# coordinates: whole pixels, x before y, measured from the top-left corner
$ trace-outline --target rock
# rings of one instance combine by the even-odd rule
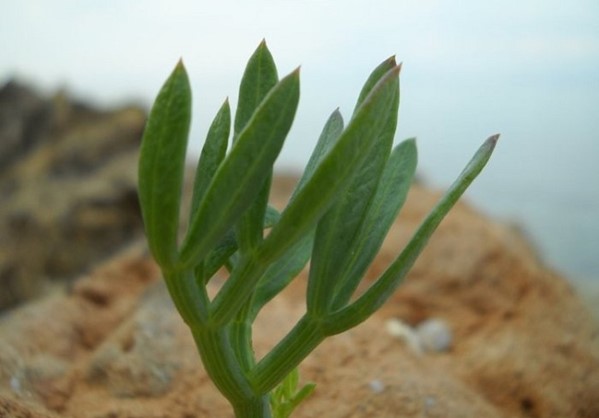
[[[490,418],[599,417],[599,326],[565,279],[546,268],[520,234],[509,228],[491,221],[464,204],[459,204],[444,222],[403,285],[384,308],[359,327],[326,340],[300,367],[302,379],[317,382],[316,392],[298,409],[296,417],[486,417]],[[51,295],[5,314],[0,323],[0,416],[59,417],[178,418],[201,417],[232,417],[231,408],[212,385],[201,366],[192,338],[170,303],[158,271],[143,246],[136,244],[76,283],[70,293]],[[266,353],[289,329],[305,310],[305,275],[301,276],[260,314],[255,329],[255,346],[258,357]],[[416,186],[366,280],[382,273],[440,194]],[[395,318],[415,330],[428,319],[441,317],[454,335],[450,351],[420,355],[388,333],[385,323]],[[288,180],[274,185],[280,192]],[[280,194],[274,196],[275,203],[285,200]]]
[[[103,385],[116,397],[158,396],[168,391],[171,387],[173,378],[176,372],[183,364],[180,356],[181,348],[173,334],[179,319],[163,282],[159,282],[147,290],[140,300],[138,307],[131,317],[121,323],[107,339],[94,351],[87,370],[87,382]]]
[[[54,283],[71,280],[98,262],[119,251],[124,245],[141,236],[142,229],[136,192],[136,174],[137,154],[145,119],[145,112],[137,107],[125,107],[115,110],[101,110],[75,102],[60,93],[51,98],[43,98],[30,89],[13,81],[0,88],[0,193],[2,197],[0,218],[0,310],[13,306],[22,301],[40,294]]]
[[[430,318],[417,325],[415,332],[418,337],[421,346],[424,351],[436,353],[449,351],[451,348],[453,340],[453,335],[449,326],[444,320],[436,318]]]
[[[14,81],[10,81],[0,89],[0,173],[32,148],[41,140],[50,123],[52,107],[50,102],[42,98],[29,88]]]

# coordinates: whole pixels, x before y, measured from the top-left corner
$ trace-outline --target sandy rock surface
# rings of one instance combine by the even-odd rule
[[[347,333],[326,340],[301,366],[302,379],[317,382],[316,393],[299,408],[296,417],[599,417],[599,327],[568,283],[561,277],[545,268],[519,233],[487,219],[463,203],[449,215],[396,295],[371,319]],[[0,321],[0,417],[151,418],[233,417],[231,410],[203,372],[191,337],[176,312],[143,243],[137,243],[75,283],[70,292],[51,295],[5,314]],[[280,297],[275,299],[259,317],[255,332],[256,350],[259,356],[280,339],[304,311],[305,277],[301,276]],[[364,284],[384,270],[439,195],[416,186]],[[448,334],[436,350],[424,350],[411,340],[424,322],[436,320]],[[273,200],[282,203],[292,181],[279,178]],[[399,324],[405,335],[391,332],[389,322]]]

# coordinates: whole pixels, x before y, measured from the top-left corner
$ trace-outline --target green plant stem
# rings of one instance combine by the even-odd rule
[[[191,326],[205,324],[208,319],[208,313],[209,299],[204,285],[198,283],[193,272],[194,271],[176,271],[164,272],[165,283],[179,313],[186,323]]]
[[[268,392],[255,390],[246,377],[241,365],[232,348],[228,330],[224,328],[192,327],[191,330],[203,363],[208,374],[221,393],[226,397],[233,407],[236,418],[271,418],[270,404]]]
[[[236,418],[271,418],[272,416],[270,408],[269,395],[264,395],[237,404],[233,404],[234,409]]]
[[[258,281],[269,265],[254,258],[247,256],[243,257],[214,299],[210,311],[210,322],[212,326],[222,326],[232,320],[237,314],[244,304],[249,300]]]
[[[236,318],[229,326],[229,333],[231,344],[243,371],[246,373],[255,365],[255,360],[252,343],[252,324],[249,316],[250,314],[250,302],[249,300],[239,312]]]
[[[258,392],[254,390],[246,377],[238,360],[232,348],[228,330],[224,328],[200,327],[191,327],[191,331],[207,373],[221,393],[226,397],[233,406],[238,418],[260,418],[271,417],[268,408],[268,398],[265,392]]]
[[[257,392],[264,393],[271,391],[290,373],[324,340],[326,336],[320,324],[320,321],[308,315],[304,315],[287,335],[254,367],[250,374],[249,379],[253,384],[254,388]]]

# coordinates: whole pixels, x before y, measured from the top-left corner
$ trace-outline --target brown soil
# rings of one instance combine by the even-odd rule
[[[488,219],[461,203],[445,221],[396,295],[371,319],[347,333],[327,339],[301,366],[302,379],[317,382],[316,393],[300,407],[296,417],[599,417],[599,327],[566,280],[544,267],[528,243],[515,231]],[[174,309],[157,270],[142,244],[136,244],[76,283],[69,292],[55,294],[5,314],[0,323],[0,417],[151,418],[232,417],[231,410],[203,372],[190,335]],[[301,277],[268,306],[255,327],[256,352],[261,355],[285,334],[304,310],[305,277]],[[367,279],[376,277],[401,249],[412,231],[437,199],[438,194],[416,186]],[[420,351],[389,333],[386,321],[396,318],[413,327],[432,317],[444,321],[454,335],[449,350],[433,353]],[[278,183],[275,201],[280,203],[284,198],[287,183]]]

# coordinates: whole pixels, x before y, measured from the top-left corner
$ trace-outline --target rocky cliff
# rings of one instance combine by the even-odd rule
[[[133,106],[110,110],[103,110],[70,99],[62,92],[50,97],[44,97],[28,87],[12,81],[0,88],[0,226],[0,311],[44,292],[53,285],[74,279],[91,265],[118,251],[124,244],[141,235],[142,228],[136,194],[136,158],[145,119],[144,110]]]

